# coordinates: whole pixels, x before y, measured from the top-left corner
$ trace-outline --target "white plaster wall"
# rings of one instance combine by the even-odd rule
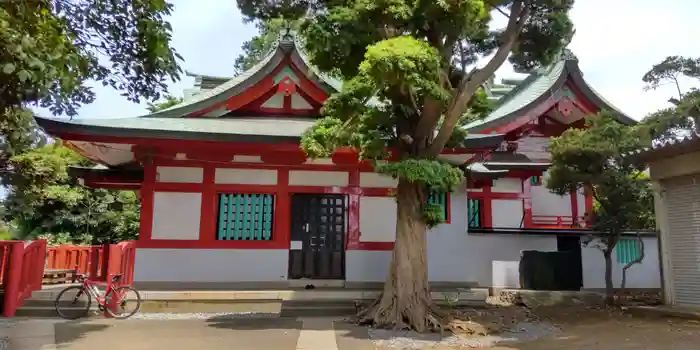
[[[316,171],[294,170],[289,172],[289,185],[314,186],[348,186],[349,176],[348,172],[330,171]]]
[[[556,238],[552,236],[494,235],[467,234],[467,207],[464,187],[451,194],[451,223],[440,225],[427,233],[428,279],[433,282],[465,282],[477,283],[481,286],[490,286],[503,284],[503,287],[519,287],[519,276],[517,272],[517,265],[520,259],[520,251],[526,250],[557,251]],[[363,251],[351,250],[346,252],[346,280],[353,282],[380,282],[385,280],[392,253],[391,251]],[[514,276],[512,265],[516,266]],[[520,201],[512,201],[520,204]]]
[[[156,239],[191,240],[198,240],[199,236],[202,193],[159,192],[154,192],[152,229],[151,238]]]
[[[563,196],[559,196],[549,191],[546,186],[547,174],[545,171],[542,177],[542,185],[538,186],[531,186],[532,202],[532,214],[535,216],[571,216],[571,199],[569,195]]]
[[[492,200],[492,226],[498,228],[520,228],[523,221],[523,204],[522,200],[500,200]]]
[[[360,231],[360,242],[391,242],[395,241],[396,225],[396,200],[392,197],[380,197],[364,196],[360,198],[359,206],[360,214],[360,221],[359,225]]]
[[[392,177],[376,173],[362,172],[359,177],[360,185],[361,187],[378,188],[393,188],[397,186],[398,180]]]
[[[203,183],[203,169],[196,167],[180,167],[158,166],[156,170],[156,181],[170,183]]]
[[[346,277],[346,281],[351,282],[380,282],[385,280],[392,255],[392,251],[377,251],[355,250],[348,250],[345,255]]]
[[[468,253],[472,256],[472,260],[465,268],[479,286],[487,287],[520,288],[518,267],[522,250],[557,251],[557,241],[555,236],[508,235],[477,235],[469,234],[469,241],[470,249]]]
[[[493,180],[492,192],[511,193],[522,193],[522,180],[514,178],[502,178]]]
[[[215,183],[220,184],[242,184],[265,185],[273,185],[277,184],[277,170],[267,169],[246,169],[224,168],[217,168],[215,171]]]
[[[150,249],[138,248],[136,252],[134,274],[134,282],[238,282],[277,281],[285,281],[287,277],[289,254],[288,250],[274,250],[262,249],[258,250],[228,249]]]
[[[645,259],[639,264],[635,265],[628,270],[627,283],[626,288],[661,288],[658,249],[658,239],[654,237],[643,238],[645,249]],[[598,248],[592,247],[582,247],[583,283],[583,288],[589,288],[594,289],[605,288],[605,261],[602,253]],[[612,258],[613,260],[613,283],[616,288],[620,287],[623,265],[617,263],[617,258],[614,251]]]

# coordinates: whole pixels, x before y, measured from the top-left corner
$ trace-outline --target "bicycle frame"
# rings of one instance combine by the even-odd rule
[[[82,287],[81,291],[87,293],[91,297],[102,307],[109,307],[108,303],[107,296],[108,295],[115,290],[115,284],[112,281],[113,276],[110,276],[108,280],[110,282],[92,281],[88,279],[84,279],[82,283]],[[99,290],[98,286],[107,286],[103,295]]]

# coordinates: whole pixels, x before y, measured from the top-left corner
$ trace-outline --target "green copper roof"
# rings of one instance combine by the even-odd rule
[[[534,102],[540,97],[549,93],[564,71],[565,66],[565,62],[561,61],[542,71],[532,73],[519,85],[510,91],[498,101],[495,109],[484,119],[475,121],[465,126],[470,129],[483,124],[488,124],[521,110]]]
[[[548,67],[535,70],[527,78],[497,101],[496,107],[486,118],[472,122],[464,127],[471,131],[478,132],[493,127],[506,124],[516,118],[526,116],[528,112],[544,103],[551,98],[556,98],[555,94],[562,88],[567,80],[571,79],[584,96],[599,108],[612,111],[621,123],[632,124],[636,122],[605,99],[592,88],[584,79],[576,58],[570,51],[565,50],[560,60]]]

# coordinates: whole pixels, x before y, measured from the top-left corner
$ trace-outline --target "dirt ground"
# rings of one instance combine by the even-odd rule
[[[550,307],[533,310],[534,315],[544,321],[550,322],[556,325],[561,329],[561,333],[554,336],[524,343],[490,348],[501,350],[611,350],[640,349],[661,350],[671,349],[678,350],[695,350],[700,349],[700,321],[675,319],[660,317],[634,317],[617,309],[606,309],[583,307]],[[508,311],[513,314],[518,311]]]
[[[323,343],[312,349],[335,350],[392,350],[401,349],[464,350],[464,346],[456,347],[429,345],[421,347],[383,347],[372,341],[369,329],[332,318],[319,326],[309,327],[307,320],[290,318],[225,320],[210,319],[174,320],[134,320],[118,321],[99,319],[66,322],[54,320],[18,320],[16,326],[7,325],[0,327],[0,350],[41,350],[58,348],[68,350],[96,349],[114,350],[205,349],[252,349],[291,350],[298,349],[305,332],[307,342],[316,336]],[[481,325],[481,329],[489,333],[519,322],[546,323],[556,325],[560,332],[534,341],[488,348],[494,350],[668,350],[700,350],[700,322],[658,317],[634,317],[619,310],[578,306],[574,307],[543,307],[532,309],[521,307],[498,307],[465,311],[464,316]],[[464,332],[461,337],[480,337]]]

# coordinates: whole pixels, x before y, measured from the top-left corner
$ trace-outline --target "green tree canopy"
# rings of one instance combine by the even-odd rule
[[[459,145],[466,132],[453,133],[459,125],[476,113],[469,110],[483,83],[508,59],[519,69],[529,69],[551,63],[571,39],[573,27],[568,15],[574,0],[519,0],[501,1],[467,0],[447,2],[436,1],[320,1],[312,0],[284,1],[238,0],[239,9],[252,20],[288,19],[301,21],[299,30],[304,40],[304,48],[317,68],[344,81],[343,91],[329,98],[324,105],[324,117],[303,135],[302,148],[313,157],[327,156],[340,147],[354,147],[362,158],[377,161],[377,170],[397,177],[397,229],[393,257],[382,296],[359,315],[361,320],[382,327],[409,327],[420,331],[442,328],[444,315],[432,303],[427,280],[426,228],[434,219],[435,210],[427,202],[428,189],[447,191],[459,184],[462,178],[460,170],[436,158],[447,144]],[[493,15],[507,16],[507,25],[500,29],[492,27]],[[400,161],[386,164],[387,150],[393,150]],[[484,57],[488,59],[484,66],[474,66],[477,60]]]
[[[142,99],[155,100],[166,90],[168,79],[177,80],[181,71],[177,63],[179,56],[170,46],[171,27],[165,20],[172,10],[172,5],[165,0],[70,1],[64,0],[29,0],[25,1],[4,1],[0,9],[0,44],[4,49],[0,54],[0,111],[3,115],[8,108],[23,106],[30,102],[50,109],[57,114],[74,115],[80,105],[94,101],[94,92],[85,82],[95,80],[119,90],[131,101],[138,102]]]
[[[136,194],[132,191],[117,191],[86,188],[78,185],[68,176],[68,167],[73,166],[92,166],[93,164],[80,155],[56,142],[20,154],[11,158],[9,162],[14,170],[5,200],[3,213],[5,221],[14,223],[18,230],[20,238],[46,238],[51,243],[97,244],[110,243],[136,238],[139,230],[139,202]]]
[[[601,233],[600,238],[605,245],[602,249],[606,264],[605,276],[608,301],[612,301],[613,294],[612,269],[612,252],[620,237],[621,233],[627,230],[651,230],[655,228],[653,209],[653,194],[647,177],[644,173],[645,165],[633,161],[623,155],[644,146],[647,141],[639,127],[623,125],[613,119],[606,111],[598,115],[589,117],[586,128],[567,130],[562,136],[553,138],[549,148],[552,164],[548,171],[547,187],[556,194],[563,195],[582,189],[589,190],[598,205],[592,221],[593,229]]]
[[[664,139],[675,138],[691,132],[700,133],[700,90],[694,86],[684,90],[681,82],[683,79],[691,81],[700,82],[700,58],[690,58],[679,56],[670,56],[661,62],[656,64],[641,78],[646,84],[645,89],[655,89],[665,85],[674,85],[678,95],[669,99],[671,106],[652,113],[644,119],[643,123],[654,139]]]

